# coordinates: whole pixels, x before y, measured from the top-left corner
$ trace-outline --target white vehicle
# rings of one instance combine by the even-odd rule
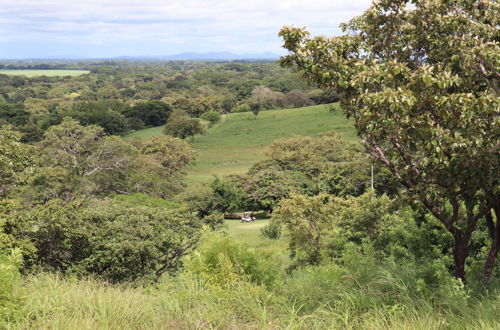
[[[256,219],[256,217],[254,216],[252,211],[246,211],[248,212],[244,212],[241,216],[241,220],[243,223],[248,222],[254,222]]]

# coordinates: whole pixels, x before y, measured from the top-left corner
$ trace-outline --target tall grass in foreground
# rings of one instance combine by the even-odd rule
[[[54,274],[42,274],[25,278],[26,298],[18,319],[4,325],[9,329],[41,328],[46,329],[186,329],[209,328],[251,329],[499,329],[500,296],[497,291],[485,296],[473,295],[458,282],[435,265],[425,268],[411,264],[378,263],[369,255],[358,254],[355,250],[347,254],[341,264],[329,264],[301,269],[289,275],[273,272],[272,259],[262,257],[252,249],[219,235],[213,235],[204,242],[198,251],[187,262],[186,270],[176,278],[164,277],[156,285],[144,288],[110,285],[93,279],[79,280],[66,279]]]
[[[364,310],[356,309],[368,299],[370,305],[376,305],[379,297],[367,295],[363,290],[342,292],[335,302],[325,304],[306,312],[303,305],[298,301],[247,282],[240,282],[228,289],[213,287],[194,277],[184,275],[175,280],[166,280],[156,289],[138,289],[112,286],[93,280],[76,281],[66,280],[54,275],[47,274],[30,278],[27,284],[29,294],[23,311],[26,315],[16,323],[7,324],[5,328],[82,329],[156,329],[165,328],[192,329],[196,328],[322,329],[330,328],[367,329],[498,329],[499,298],[473,301],[460,306],[460,312],[448,309],[436,309],[432,302],[424,299],[410,300],[389,306],[383,304]]]

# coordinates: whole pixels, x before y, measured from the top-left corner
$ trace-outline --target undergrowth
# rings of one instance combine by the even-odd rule
[[[376,260],[370,253],[353,247],[337,262],[302,268],[287,274],[276,268],[273,259],[260,256],[255,250],[220,234],[210,234],[197,251],[186,262],[185,270],[176,277],[163,276],[157,284],[144,287],[128,285],[111,285],[95,279],[73,279],[54,274],[41,274],[29,276],[24,281],[25,296],[17,318],[4,322],[4,327],[10,329],[46,328],[65,329],[150,329],[168,328],[185,329],[201,328],[276,329],[499,329],[500,294],[494,289],[498,283],[493,283],[490,290],[473,291],[449,275],[439,261],[422,264],[409,263],[403,264],[387,260]]]

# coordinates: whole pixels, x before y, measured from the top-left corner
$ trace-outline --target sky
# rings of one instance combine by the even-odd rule
[[[203,1],[189,0],[0,0],[0,58],[43,58],[73,56],[93,58],[124,56],[162,56],[188,52],[202,53],[227,51],[238,54],[271,52],[282,55],[281,42],[277,35],[283,25],[305,26],[313,35],[340,35],[339,24],[361,13],[369,7],[371,0],[246,0],[209,0]]]

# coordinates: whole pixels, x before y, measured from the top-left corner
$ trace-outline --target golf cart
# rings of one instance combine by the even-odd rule
[[[241,216],[241,222],[245,223],[248,222],[254,222],[256,219],[256,217],[254,216],[252,211],[246,211],[248,212],[244,212]]]

